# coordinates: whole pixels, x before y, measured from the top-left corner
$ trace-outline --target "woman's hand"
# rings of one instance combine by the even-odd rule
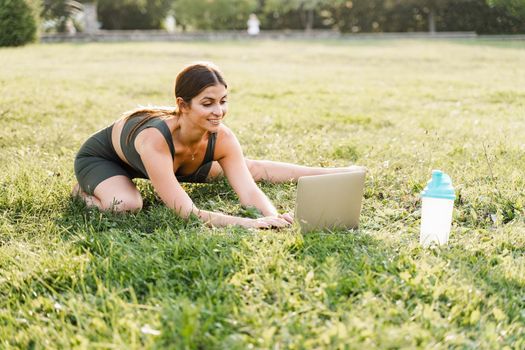
[[[253,228],[263,229],[278,228],[283,228],[291,225],[292,223],[283,218],[279,216],[270,216],[254,219],[249,219],[249,221],[246,225],[246,227]]]
[[[286,221],[291,224],[293,224],[294,218],[294,217],[293,213],[285,213],[283,214],[279,214],[278,217],[285,220]]]

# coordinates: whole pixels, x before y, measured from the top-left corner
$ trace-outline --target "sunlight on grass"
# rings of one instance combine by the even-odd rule
[[[170,348],[183,349],[444,348],[525,348],[525,227],[524,223],[525,151],[525,46],[523,42],[501,43],[471,41],[257,42],[80,44],[38,45],[0,50],[0,171],[0,348]],[[180,67],[195,60],[212,60],[222,68],[230,87],[230,111],[226,122],[238,136],[247,156],[319,166],[343,166],[355,163],[369,167],[360,230],[356,232],[333,231],[301,235],[296,227],[281,231],[252,231],[239,228],[209,229],[196,220],[182,221],[161,204],[148,181],[137,181],[146,207],[138,214],[118,215],[89,210],[68,195],[74,182],[73,159],[83,140],[137,105],[173,105],[173,80]],[[418,195],[436,167],[451,175],[457,194],[451,238],[447,247],[425,251],[419,245],[420,204]],[[183,185],[199,207],[240,215],[254,215],[239,205],[235,195],[224,180],[211,185]],[[295,184],[260,184],[281,212],[294,209]]]

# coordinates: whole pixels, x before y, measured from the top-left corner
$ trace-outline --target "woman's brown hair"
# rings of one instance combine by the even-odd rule
[[[179,72],[176,78],[174,93],[176,100],[179,96],[186,104],[191,105],[191,100],[205,89],[210,86],[221,84],[227,88],[227,85],[220,71],[214,64],[207,62],[202,62],[189,65]],[[133,127],[126,139],[126,143],[130,142],[131,138],[139,128],[152,119],[157,118],[165,119],[171,116],[175,116],[179,114],[178,108],[171,109],[167,108],[140,108],[129,113],[125,118],[126,121],[134,117],[145,116],[142,120]]]

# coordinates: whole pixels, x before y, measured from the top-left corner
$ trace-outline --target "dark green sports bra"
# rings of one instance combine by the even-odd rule
[[[144,165],[134,145],[136,137],[142,130],[153,127],[159,130],[164,137],[169,147],[172,158],[174,161],[175,154],[175,150],[171,133],[165,121],[159,118],[154,118],[148,121],[137,129],[130,139],[129,143],[126,142],[127,138],[133,127],[144,118],[139,116],[130,119],[126,121],[123,127],[120,139],[121,148],[124,155],[131,167],[145,178],[148,178]],[[216,138],[216,133],[210,133],[204,159],[202,163],[194,173],[187,175],[175,174],[178,182],[196,182],[200,183],[205,182],[212,165]]]

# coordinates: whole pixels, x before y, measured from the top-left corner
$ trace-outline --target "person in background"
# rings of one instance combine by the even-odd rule
[[[259,34],[260,32],[260,22],[257,17],[254,13],[253,13],[249,15],[249,18],[247,22],[247,27],[248,25],[247,31],[250,36],[255,36]]]
[[[75,174],[78,182],[73,189],[73,195],[77,196],[89,206],[96,207],[103,211],[110,210],[118,212],[140,210],[143,204],[141,195],[131,179],[136,178],[148,178],[162,201],[178,215],[186,219],[193,214],[211,226],[237,225],[254,228],[285,227],[294,222],[290,213],[280,213],[257,185],[256,181],[263,180],[276,183],[296,180],[302,176],[357,171],[364,171],[362,167],[354,166],[338,168],[309,167],[265,160],[253,160],[245,158],[235,134],[223,123],[228,107],[227,85],[219,69],[211,63],[196,63],[186,67],[177,75],[175,87],[175,107],[144,108],[129,112],[111,125],[95,133],[81,146],[74,163]],[[243,205],[257,208],[264,216],[256,219],[228,215],[221,213],[198,209],[183,188],[181,182],[207,182],[225,176]]]

